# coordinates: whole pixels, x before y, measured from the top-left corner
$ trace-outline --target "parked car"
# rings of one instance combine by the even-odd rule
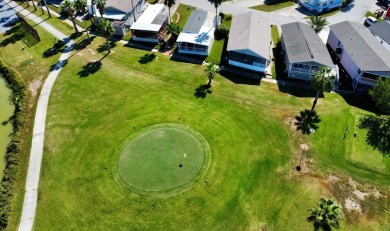
[[[389,7],[390,5],[390,0],[377,0],[379,3],[380,4],[386,7]]]
[[[373,17],[370,16],[365,19],[365,24],[368,24],[366,25],[371,26],[377,23],[378,23],[377,19],[376,19]]]

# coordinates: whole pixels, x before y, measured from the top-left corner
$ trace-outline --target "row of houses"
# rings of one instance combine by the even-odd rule
[[[325,44],[308,24],[297,22],[281,25],[281,47],[287,74],[289,78],[309,81],[314,72],[324,66],[332,69],[337,76],[339,67],[350,77],[354,90],[363,85],[370,87],[376,85],[379,76],[390,76],[390,23],[385,21],[377,24],[368,29],[359,23],[346,21],[331,26],[329,35]],[[253,12],[234,15],[231,26],[226,50],[227,55],[226,60],[229,65],[257,72],[265,72],[271,61],[271,32],[269,20]],[[109,0],[103,16],[115,20],[121,20],[121,25],[130,23],[134,41],[150,42],[155,43],[159,41],[168,22],[168,17],[164,11],[165,7],[161,4],[149,5],[146,9],[145,0],[133,0],[127,1]],[[215,25],[220,24],[220,17],[211,12],[204,11],[199,9],[192,12],[176,41],[178,45],[178,52],[184,54],[206,56],[210,54],[214,39]],[[127,11],[123,10],[125,5],[133,10]],[[308,4],[312,0],[307,0]]]

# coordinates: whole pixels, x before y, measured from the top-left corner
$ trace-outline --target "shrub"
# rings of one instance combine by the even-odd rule
[[[27,111],[28,107],[27,102],[26,89],[22,78],[9,68],[0,60],[0,74],[6,81],[12,92],[12,97],[11,99],[15,106],[14,116],[12,121],[13,125],[13,132],[11,140],[6,151],[6,165],[3,178],[1,182],[0,191],[0,229],[2,230],[6,228],[8,223],[8,218],[11,208],[11,200],[13,196],[13,192],[14,184],[18,170],[18,167],[20,154],[23,149],[22,145],[25,138],[25,131]]]
[[[228,37],[229,32],[229,28],[224,24],[220,24],[216,29],[215,31],[215,35],[217,39],[223,39]]]
[[[221,11],[219,14],[219,15],[223,21],[224,17],[225,19],[225,14]]]

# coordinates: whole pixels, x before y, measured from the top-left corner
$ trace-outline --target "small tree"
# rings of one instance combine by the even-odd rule
[[[386,78],[380,78],[378,82],[377,86],[373,87],[369,92],[369,94],[376,105],[381,112],[385,114],[390,114],[390,77]]]
[[[326,67],[321,67],[321,69],[317,71],[312,75],[311,82],[312,87],[317,91],[315,99],[313,103],[311,111],[314,111],[314,109],[317,103],[320,93],[326,91],[330,91],[333,89],[336,76],[332,75],[331,71],[332,71],[330,68]]]
[[[74,6],[76,11],[81,11],[83,15],[84,24],[85,30],[87,34],[88,40],[89,38],[88,29],[87,29],[85,17],[84,17],[86,13],[87,9],[87,1],[85,0],[75,0],[74,2]]]
[[[309,20],[307,21],[312,27],[316,33],[319,33],[323,28],[329,24],[326,18],[325,17],[317,16],[310,16]]]
[[[209,85],[210,86],[212,81],[217,73],[219,72],[219,70],[218,66],[213,63],[210,63],[206,65],[206,69],[205,70],[207,73],[208,80],[209,80],[207,85]]]
[[[104,11],[106,4],[106,0],[96,0],[96,6],[99,11],[101,17],[103,18]]]
[[[224,0],[212,0],[210,1],[212,5],[214,5],[216,11],[215,11],[216,13],[215,24],[216,29],[218,25],[218,14],[217,10],[220,5],[221,5]]]
[[[180,34],[181,30],[180,25],[179,27],[176,23],[172,22],[170,24],[169,23],[167,27],[166,30],[167,28],[167,33],[172,35],[175,38]]]
[[[103,19],[100,19],[97,25],[97,31],[103,35],[103,36],[106,40],[106,46],[108,51],[108,55],[111,51],[111,50],[109,42],[110,37],[114,34],[115,30],[110,21],[102,18]]]
[[[307,218],[308,221],[313,223],[315,230],[318,230],[320,227],[324,230],[331,230],[332,227],[337,228],[339,228],[339,221],[341,220],[342,216],[341,206],[335,203],[330,199],[327,199],[321,198],[319,203],[317,203],[318,207],[314,208],[308,209],[311,213]]]
[[[168,6],[169,19],[169,23],[171,23],[171,17],[170,10],[172,6],[176,3],[176,0],[164,0],[164,5],[167,6]]]
[[[70,17],[70,18],[72,22],[76,33],[78,33],[79,32],[77,28],[77,26],[75,22],[75,9],[74,2],[71,0],[66,0],[62,2],[60,6],[61,6],[62,10],[63,11],[67,13],[68,17]]]

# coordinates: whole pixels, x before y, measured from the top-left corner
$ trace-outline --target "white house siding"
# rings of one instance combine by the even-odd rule
[[[354,79],[357,77],[355,76],[360,76],[358,73],[359,68],[358,67],[354,62],[349,55],[343,48],[343,44],[341,42],[339,45],[339,41],[332,31],[330,31],[329,36],[327,41],[328,45],[332,48],[333,51],[336,51],[336,48],[342,48],[342,53],[336,55],[339,57],[340,61],[340,63],[344,68],[352,79]]]
[[[251,70],[255,71],[264,72],[265,72],[266,68],[266,66],[265,65],[257,66],[250,65],[235,61],[229,60],[229,64],[235,66]]]
[[[378,41],[390,52],[390,44],[389,44],[382,39],[378,36],[374,34]]]

